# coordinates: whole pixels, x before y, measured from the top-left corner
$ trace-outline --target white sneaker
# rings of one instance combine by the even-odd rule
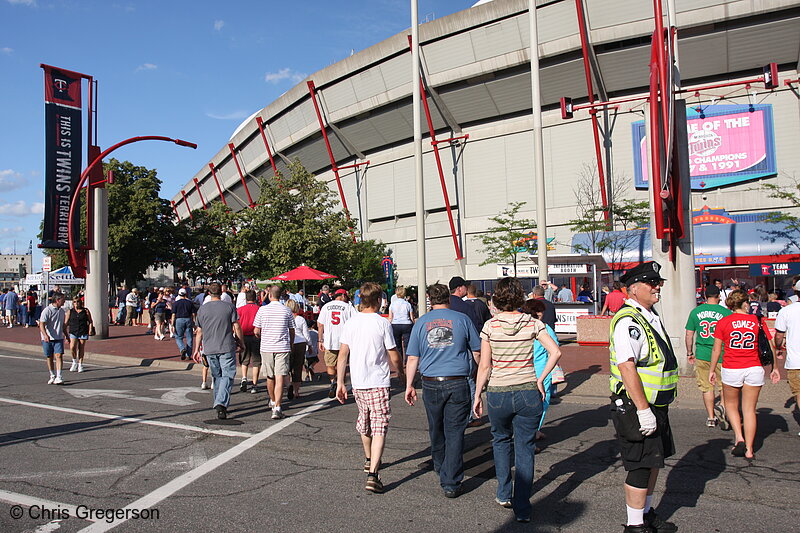
[[[78,365],[77,371],[78,373],[82,373],[84,371],[83,366],[80,362]]]
[[[14,325],[10,324],[6,327],[8,328],[12,328],[13,326]]]
[[[272,412],[271,418],[272,420],[276,420],[284,418],[284,414],[282,412],[281,408],[276,406],[277,407],[273,407]]]
[[[54,375],[50,375],[49,379],[47,383],[48,385],[53,384],[55,380],[55,376]]]
[[[202,382],[201,385],[201,390],[208,390],[208,384],[206,382]]]
[[[63,379],[59,376],[58,376],[54,378],[53,384],[60,385],[64,383]]]
[[[77,370],[78,366],[78,364],[76,360],[73,360],[69,370],[70,372],[74,372]]]

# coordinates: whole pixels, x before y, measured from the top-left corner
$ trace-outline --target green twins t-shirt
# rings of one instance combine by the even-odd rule
[[[714,342],[714,332],[717,322],[722,318],[732,313],[729,309],[718,304],[701,304],[690,312],[685,328],[686,330],[696,332],[695,339],[695,357],[699,360],[710,361]]]

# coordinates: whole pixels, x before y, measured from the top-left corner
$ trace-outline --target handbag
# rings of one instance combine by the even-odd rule
[[[90,336],[95,336],[96,334],[96,330],[94,324],[89,325],[88,334]]]
[[[758,318],[759,327],[758,336],[758,352],[761,365],[764,366],[773,365],[774,363],[773,353],[768,339],[764,330],[763,322],[761,318]]]

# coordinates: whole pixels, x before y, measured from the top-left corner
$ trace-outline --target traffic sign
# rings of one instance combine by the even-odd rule
[[[44,256],[42,262],[42,272],[50,272],[52,268],[52,261],[51,256]]]

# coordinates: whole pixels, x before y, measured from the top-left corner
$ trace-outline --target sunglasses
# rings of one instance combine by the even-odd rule
[[[664,281],[662,280],[647,280],[642,282],[646,284],[653,288],[663,286]]]

